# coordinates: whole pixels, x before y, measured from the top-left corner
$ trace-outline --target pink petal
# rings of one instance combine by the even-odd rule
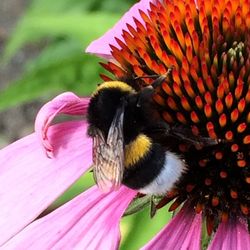
[[[220,223],[220,224],[214,238],[209,247],[208,250],[244,250],[250,249],[250,235],[247,229],[247,224],[242,218],[238,218],[229,221],[225,223]]]
[[[53,148],[47,135],[48,129],[51,123],[55,116],[59,114],[76,115],[85,115],[86,113],[89,101],[89,98],[80,98],[74,94],[70,92],[65,93],[61,94],[56,97],[41,108],[37,116],[35,123],[35,130],[40,138],[46,150],[47,154],[51,157],[53,154]]]
[[[166,250],[172,249],[185,250],[187,249],[192,250],[200,250],[201,236],[201,232],[202,218],[201,214],[196,214],[193,209],[190,205],[184,205],[180,212],[172,219],[168,225],[164,228],[146,245],[141,250],[159,250],[157,249]]]
[[[150,2],[154,3],[156,1],[154,0],[142,0],[139,2],[132,6],[128,12],[124,14],[122,18],[115,25],[115,26],[108,31],[101,37],[94,41],[87,47],[86,52],[95,54],[99,56],[107,59],[111,59],[112,58],[109,44],[111,44],[117,47],[121,47],[117,44],[115,38],[119,38],[119,39],[124,41],[122,37],[122,30],[128,30],[126,25],[127,23],[135,27],[135,24],[133,18],[140,20],[138,21],[142,21],[142,19],[139,13],[139,10],[145,11],[146,13],[148,8],[149,10]]]
[[[4,249],[89,249],[105,249],[109,250],[114,249],[118,249],[120,238],[119,221],[125,210],[130,202],[136,194],[136,192],[123,186],[117,192],[113,192],[106,194],[101,193],[98,188],[95,186],[75,198],[50,214],[34,222],[27,227],[20,233],[9,241],[4,247]]]
[[[92,162],[92,142],[86,135],[87,124],[83,122],[66,122],[51,127],[48,134],[53,140],[55,148],[55,156],[52,160],[46,156],[39,140],[35,134],[30,135],[12,144],[0,151],[0,241],[0,245],[17,233],[32,221],[54,201],[59,196],[76,180],[87,170]]]

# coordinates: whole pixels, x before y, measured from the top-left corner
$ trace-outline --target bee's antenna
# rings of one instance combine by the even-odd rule
[[[152,75],[140,76],[134,77],[134,81],[135,80],[146,78],[156,78],[160,76],[156,74]]]
[[[151,85],[154,89],[161,85],[166,79],[172,71],[174,67],[172,66],[170,67],[169,67],[166,73],[158,77]]]
[[[132,78],[135,80],[146,78],[156,78],[154,82],[149,86],[153,86],[151,87],[155,88],[162,84],[169,75],[173,69],[174,67],[175,66],[170,66],[165,74],[161,75],[156,74],[143,76],[139,76]]]

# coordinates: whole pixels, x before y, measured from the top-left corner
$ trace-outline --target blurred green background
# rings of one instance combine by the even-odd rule
[[[136,0],[59,0],[55,1],[47,0],[35,0],[31,1],[19,0],[1,0],[0,7],[0,44],[1,52],[0,61],[1,65],[0,74],[0,146],[3,146],[22,136],[31,132],[35,115],[41,105],[59,93],[66,91],[72,91],[81,96],[89,95],[100,81],[99,74],[103,71],[98,63],[101,59],[83,53],[86,47],[92,40],[97,38],[110,28]],[[169,219],[171,214],[164,208],[157,213],[153,220],[151,220],[147,209],[135,215],[126,217],[122,220],[122,231],[123,237],[121,248],[130,250],[137,249],[148,241]],[[61,197],[49,210],[53,209],[84,190],[93,184],[92,175],[88,174],[83,177]],[[9,18],[10,23],[14,19],[11,25],[5,22]],[[8,16],[8,9],[13,14]]]

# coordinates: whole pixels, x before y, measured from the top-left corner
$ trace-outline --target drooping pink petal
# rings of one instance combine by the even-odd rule
[[[247,223],[242,218],[238,218],[236,219],[232,219],[225,223],[220,223],[220,224],[212,242],[211,243],[208,249],[209,250],[243,250],[250,249],[250,235],[247,229]]]
[[[123,40],[122,35],[122,30],[128,30],[126,25],[127,23],[135,27],[135,24],[133,18],[135,18],[139,20],[139,21],[143,21],[139,13],[139,9],[145,12],[146,13],[149,8],[150,4],[150,2],[154,3],[156,1],[154,0],[142,0],[133,6],[132,6],[128,12],[124,14],[122,18],[116,23],[114,27],[109,30],[102,36],[96,40],[95,40],[87,47],[86,52],[95,54],[99,56],[107,59],[111,59],[112,57],[111,55],[110,44],[119,47],[119,46],[116,41],[115,38],[120,38],[118,39]]]
[[[53,154],[53,146],[47,134],[50,124],[56,115],[60,114],[75,115],[85,115],[86,113],[89,101],[89,98],[81,98],[70,92],[66,92],[59,95],[43,106],[40,110],[36,118],[35,125],[35,130],[40,138],[46,150],[47,154],[51,157]]]
[[[87,124],[83,122],[66,122],[53,126],[49,129],[48,136],[52,138],[55,150],[55,155],[53,159],[48,158],[45,154],[36,133],[26,137],[8,146],[0,151],[0,245],[18,232],[37,217],[42,212],[76,180],[87,170],[92,162],[92,142],[86,135]]]
[[[194,250],[200,250],[201,239],[201,235],[202,215],[200,214],[196,214],[193,209],[190,205],[184,205],[180,212],[169,222],[167,226],[160,231],[149,243],[142,248],[142,250],[159,250],[157,249],[166,250],[172,249],[187,250],[185,249]]]
[[[109,249],[107,250],[117,249],[119,245],[120,237],[119,222],[122,215],[130,202],[136,194],[136,192],[123,186],[117,192],[113,192],[106,194],[100,192],[98,188],[95,186],[83,193],[50,214],[34,222],[25,228],[25,229],[4,245],[4,249],[69,249]]]

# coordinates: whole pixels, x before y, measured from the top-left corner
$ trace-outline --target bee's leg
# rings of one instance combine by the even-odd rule
[[[201,135],[194,135],[191,130],[190,128],[187,128],[183,126],[173,126],[171,129],[171,134],[182,140],[186,141],[192,144],[192,145],[211,146],[217,145],[220,141],[220,140],[209,138],[211,137],[205,137]]]

